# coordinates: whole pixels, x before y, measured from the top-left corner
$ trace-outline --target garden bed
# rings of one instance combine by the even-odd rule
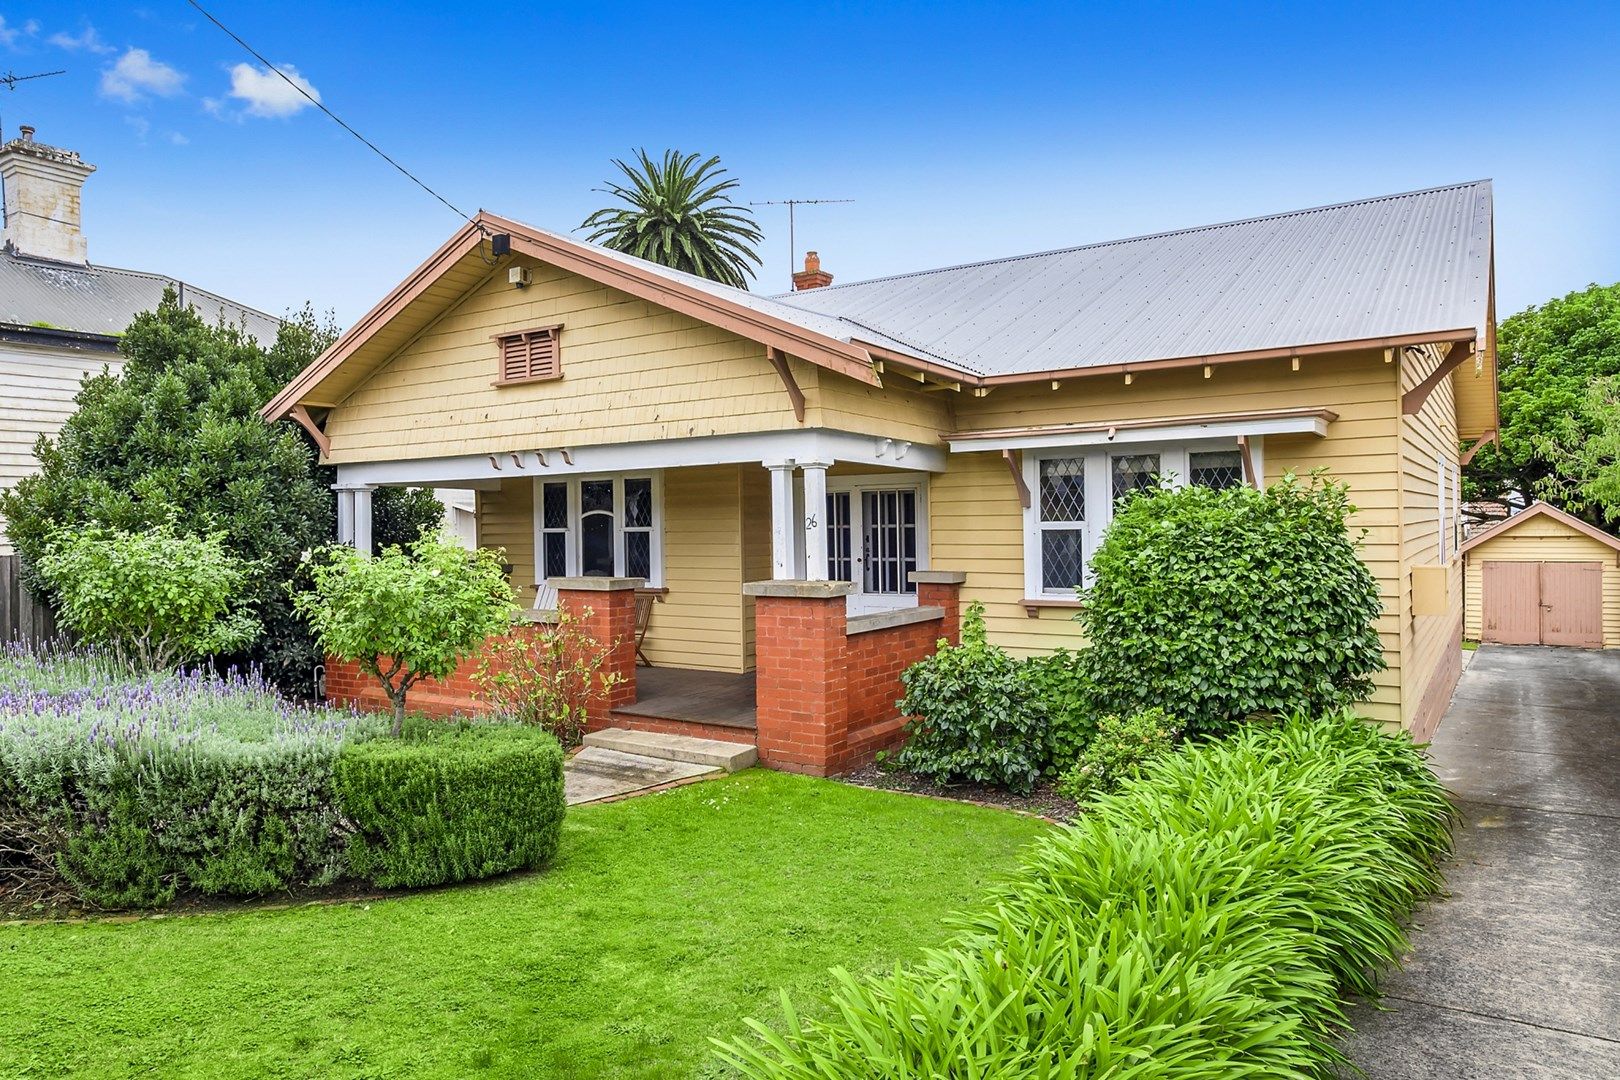
[[[483,878],[544,864],[555,851],[563,808],[561,748],[549,734],[530,727],[489,722],[413,723],[397,738],[379,717],[289,704],[258,678],[197,672],[133,677],[94,655],[29,655],[13,648],[0,657],[0,895],[0,909],[46,912],[163,907],[179,897],[241,897],[298,894],[325,887],[416,887]]]
[[[942,783],[908,771],[876,765],[869,765],[839,778],[845,782],[865,788],[921,795],[1025,813],[1061,823],[1072,821],[1081,813],[1075,801],[1061,794],[1054,779],[1041,779],[1028,794],[1022,794],[1001,786],[970,782]]]

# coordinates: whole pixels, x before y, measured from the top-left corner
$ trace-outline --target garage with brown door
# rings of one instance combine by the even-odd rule
[[[1539,500],[1523,511],[1470,538],[1461,548],[1465,561],[1465,636],[1472,640],[1513,645],[1545,645],[1590,648],[1620,648],[1620,540]]]

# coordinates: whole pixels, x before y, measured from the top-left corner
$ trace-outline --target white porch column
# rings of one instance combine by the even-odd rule
[[[793,478],[796,462],[765,463],[771,474],[772,540],[772,577],[777,580],[794,579],[799,525],[794,519]]]
[[[341,544],[352,544],[354,538],[355,522],[355,509],[354,488],[349,485],[332,485],[337,497],[337,541]]]
[[[370,556],[372,548],[372,497],[374,489],[369,486],[358,487],[352,494],[354,498],[354,531],[353,544],[362,555]]]
[[[798,462],[804,473],[804,534],[805,538],[806,580],[817,581],[828,581],[828,542],[826,472],[833,462],[825,461],[802,461]]]

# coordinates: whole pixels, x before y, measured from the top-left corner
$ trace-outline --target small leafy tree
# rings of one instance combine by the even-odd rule
[[[1137,492],[1120,507],[1091,564],[1096,578],[1079,617],[1091,644],[1083,655],[1099,712],[1125,716],[1157,705],[1185,721],[1189,734],[1223,734],[1252,715],[1322,714],[1368,698],[1373,690],[1371,676],[1385,666],[1375,623],[1382,611],[1377,585],[1346,528],[1351,508],[1345,487],[1314,473],[1306,484],[1291,475],[1263,492],[1247,486],[1216,490],[1198,486]]]
[[[616,672],[605,671],[614,642],[599,642],[583,625],[590,609],[578,615],[566,608],[558,610],[555,622],[495,639],[484,653],[474,677],[478,696],[491,704],[497,713],[519,722],[549,730],[566,747],[576,744],[583,733],[592,700],[602,700],[623,678]]]
[[[488,549],[469,550],[426,531],[408,550],[393,545],[371,559],[348,547],[336,547],[312,567],[313,588],[294,597],[295,608],[308,619],[324,652],[353,661],[378,681],[393,704],[393,735],[402,731],[409,688],[423,678],[446,678],[468,657],[494,636],[510,629],[515,597],[503,573],[501,553]]]
[[[88,644],[108,648],[120,663],[149,673],[216,654],[240,650],[260,634],[260,623],[238,606],[248,569],[225,549],[223,535],[179,536],[168,523],[139,532],[102,528],[58,532],[52,539],[37,569],[58,597],[58,616],[67,628]]]
[[[1028,791],[1039,776],[1047,754],[1047,724],[1034,684],[1025,674],[1017,660],[987,641],[983,604],[974,601],[964,614],[960,645],[950,646],[942,639],[936,652],[910,666],[900,677],[906,693],[899,703],[900,712],[912,718],[907,723],[908,740],[896,758],[897,765],[940,782],[963,779]]]

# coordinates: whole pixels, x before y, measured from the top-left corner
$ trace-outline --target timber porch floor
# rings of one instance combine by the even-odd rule
[[[637,699],[635,703],[614,708],[616,714],[700,723],[751,730],[756,728],[756,677],[754,672],[740,674],[661,667],[636,667]]]

